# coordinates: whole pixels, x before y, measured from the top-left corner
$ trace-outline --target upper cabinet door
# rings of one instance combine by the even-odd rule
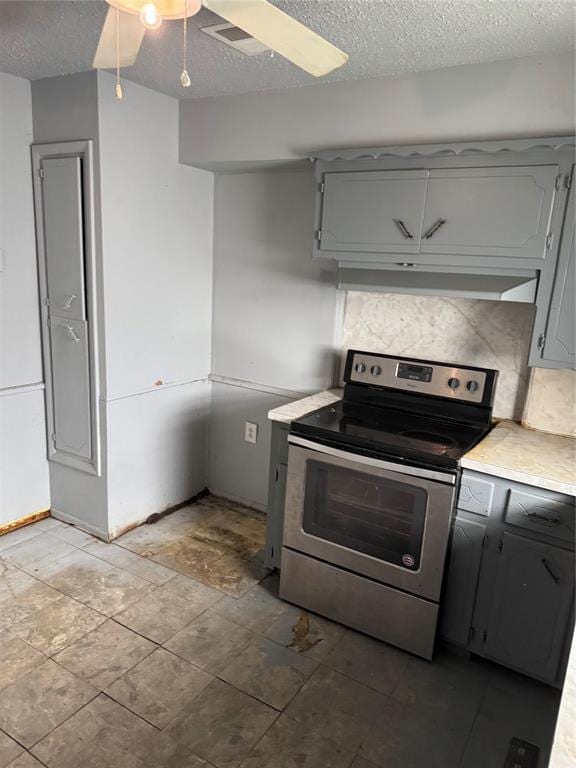
[[[544,342],[543,359],[557,364],[563,367],[574,368],[576,361],[576,322],[575,299],[576,272],[575,237],[576,232],[575,217],[575,194],[573,184],[569,196],[559,253],[558,262]]]
[[[539,261],[545,258],[558,166],[542,166],[488,167],[430,170],[424,220],[421,235],[420,254],[459,255],[463,257],[475,257],[476,265],[488,257],[508,258]]]
[[[82,162],[80,156],[47,158],[42,161],[43,180],[42,191],[47,282],[48,295],[51,314],[81,320],[86,318],[85,305],[84,245],[82,186]]]
[[[319,251],[414,254],[419,252],[428,171],[424,170],[408,171],[383,171],[328,173],[324,176],[324,190]]]

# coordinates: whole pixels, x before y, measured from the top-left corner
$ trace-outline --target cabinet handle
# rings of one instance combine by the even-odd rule
[[[68,297],[67,301],[63,304],[62,309],[66,310],[70,310],[74,301],[77,297],[73,294]]]
[[[440,218],[430,227],[424,235],[423,234],[424,239],[431,239],[436,232],[446,223],[445,219]]]
[[[531,512],[525,511],[525,515],[530,518],[537,520],[537,521],[555,525],[560,525],[562,521],[558,517],[552,518],[547,517],[539,514],[535,512]]]
[[[555,574],[550,565],[549,561],[545,558],[541,558],[541,561],[544,567],[552,579],[556,584],[560,584],[560,578]]]
[[[406,239],[413,239],[413,236],[409,231],[402,220],[398,219],[393,219],[394,222],[401,232]]]
[[[76,334],[72,326],[66,326],[66,330],[68,331],[70,339],[75,343],[79,343],[81,339]]]

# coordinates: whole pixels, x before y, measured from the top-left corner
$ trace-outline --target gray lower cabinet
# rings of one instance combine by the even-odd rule
[[[267,530],[265,560],[266,566],[270,568],[280,568],[283,531],[288,453],[288,437],[289,429],[287,425],[277,422],[272,422],[272,429],[269,480]]]
[[[483,655],[543,680],[554,682],[558,676],[573,606],[574,590],[574,554],[566,550],[504,531],[497,547],[498,556],[491,603],[485,629],[474,639]]]
[[[473,616],[482,558],[486,527],[483,523],[467,519],[459,515],[454,521],[447,566],[447,574],[441,613],[441,634],[447,641],[462,646],[467,646],[470,640]]]

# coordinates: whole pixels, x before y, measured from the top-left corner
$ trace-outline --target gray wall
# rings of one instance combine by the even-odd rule
[[[549,57],[537,57],[451,68],[396,77],[328,84],[319,84],[282,91],[273,90],[257,93],[181,101],[180,111],[180,155],[183,162],[199,166],[226,169],[275,161],[293,161],[317,149],[436,142],[466,139],[483,139],[569,133],[574,131],[574,62],[572,53]]]
[[[29,148],[32,138],[32,107],[29,81],[0,73],[0,526],[50,507],[42,367],[30,157]]]
[[[311,172],[220,175],[216,177],[214,226],[213,395],[210,425],[209,486],[214,492],[244,501],[259,508],[265,508],[269,443],[268,410],[303,394],[326,388],[332,381],[336,292],[330,276],[321,271],[327,267],[310,259],[314,182]],[[259,425],[259,442],[255,445],[244,442],[244,423],[247,419]]]
[[[38,81],[33,82],[35,140],[39,142],[86,138],[95,140],[97,219],[98,324],[102,475],[97,477],[50,462],[53,509],[60,516],[104,536],[113,536],[170,506],[180,503],[204,488],[206,481],[206,436],[209,393],[212,260],[213,174],[180,165],[177,156],[178,101],[132,83],[124,82],[124,101],[115,100],[113,76],[95,72]]]

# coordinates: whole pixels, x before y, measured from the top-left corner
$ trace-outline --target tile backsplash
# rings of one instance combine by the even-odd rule
[[[342,336],[343,349],[355,348],[369,351],[492,368],[500,370],[493,415],[498,418],[509,418],[520,421],[522,417],[528,382],[527,362],[534,312],[533,305],[505,302],[452,298],[357,292],[351,291],[347,293]]]
[[[524,426],[534,429],[570,436],[576,437],[576,372],[571,370],[562,370],[534,368],[531,375],[522,422]]]

